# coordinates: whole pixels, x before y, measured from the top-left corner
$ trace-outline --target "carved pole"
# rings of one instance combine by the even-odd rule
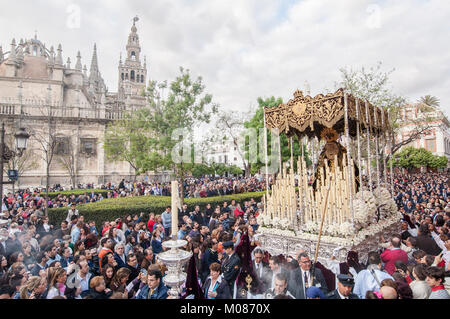
[[[367,140],[367,161],[368,163],[367,172],[369,180],[369,188],[371,192],[372,190],[372,185],[371,166],[371,160],[370,141],[370,126],[369,109],[368,102],[366,99],[365,103],[366,113],[366,118],[367,124],[366,128]]]
[[[393,152],[392,148],[393,136],[392,131],[390,126],[389,127],[388,131],[389,139],[390,157],[391,157],[390,162],[390,175],[391,191],[391,195],[393,195],[394,191],[393,174],[394,176],[393,165],[393,156],[392,152]],[[389,125],[390,123],[390,114],[388,111],[388,119]]]
[[[171,185],[171,215],[172,220],[171,221],[172,235],[172,240],[177,240],[178,226],[178,204],[179,198],[178,200],[179,194],[178,185],[178,181],[173,181],[172,180]]]
[[[357,126],[357,139],[358,157],[358,163],[360,174],[361,175],[362,166],[361,157],[361,152],[360,133],[360,125],[359,106],[359,99],[356,98],[356,108]],[[360,175],[360,179],[361,181],[361,177]]]
[[[281,144],[281,140],[280,136],[281,132],[279,130],[277,136],[278,145],[278,149],[279,165],[280,173],[282,173],[282,161]]]
[[[375,155],[376,163],[377,183],[377,187],[379,190],[380,186],[380,177],[379,158],[379,132],[377,135],[376,130],[376,129],[378,125],[377,112],[378,114],[378,107],[376,106],[374,106],[374,119],[375,123],[374,127],[374,131],[376,135],[375,138]]]
[[[345,91],[344,96],[344,102],[345,124],[345,132],[346,136],[347,152],[348,177],[349,193],[350,206],[351,220],[353,224],[354,222],[353,199],[352,175],[351,171],[351,167],[352,163],[351,158],[350,139],[349,132],[349,120],[348,99],[348,95]]]
[[[290,164],[293,169],[294,167],[293,151],[293,139],[291,136],[289,140],[290,148],[290,155],[291,153]]]
[[[264,112],[264,141],[265,163],[266,181],[266,193],[268,198],[269,192],[269,185],[268,168],[268,151],[267,146],[268,148],[267,141],[267,133],[266,122],[265,109]]]
[[[385,121],[384,110],[381,106],[382,132],[382,147],[383,149],[381,153],[381,160],[383,164],[382,167],[382,175],[383,183],[385,184],[387,183],[386,176],[386,171],[387,171],[385,163],[385,156],[386,144],[385,125]]]

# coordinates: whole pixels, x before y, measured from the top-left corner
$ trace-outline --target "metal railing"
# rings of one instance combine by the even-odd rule
[[[118,120],[122,118],[123,114],[122,110],[114,110],[103,108],[88,108],[56,105],[34,104],[23,104],[21,108],[20,103],[0,103],[0,114],[3,115],[17,116],[21,115],[27,117],[45,117],[50,116],[54,118],[72,118],[83,119],[106,120]]]

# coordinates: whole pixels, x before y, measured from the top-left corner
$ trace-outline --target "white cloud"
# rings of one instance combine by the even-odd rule
[[[36,28],[39,38],[49,45],[63,44],[64,57],[75,61],[76,51],[81,50],[84,62],[89,68],[93,45],[97,43],[101,72],[111,91],[117,90],[117,65],[120,51],[124,52],[133,17],[137,14],[141,18],[137,25],[144,54],[148,59],[149,77],[156,80],[172,79],[178,72],[178,66],[190,68],[194,75],[202,75],[208,91],[224,108],[245,109],[255,104],[258,96],[281,96],[286,102],[297,88],[302,89],[306,79],[310,83],[312,94],[318,94],[327,89],[334,89],[334,84],[339,78],[339,67],[374,66],[377,61],[382,61],[386,71],[395,68],[391,80],[394,90],[413,101],[426,94],[435,95],[440,98],[442,107],[450,115],[450,43],[448,39],[450,5],[449,1],[431,0],[378,1],[372,0],[321,0],[285,1],[257,0],[235,1],[204,0],[100,1],[75,0],[57,1],[43,0],[41,1],[20,1],[4,3],[0,15],[0,43],[7,51],[12,38],[32,37]],[[79,30],[67,28],[67,8],[71,3],[81,7],[81,22]]]

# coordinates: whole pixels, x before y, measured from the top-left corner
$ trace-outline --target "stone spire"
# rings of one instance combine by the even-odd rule
[[[129,34],[127,46],[126,45],[127,53],[127,57],[126,62],[130,61],[135,62],[139,62],[141,49],[139,41],[139,36],[137,33],[137,28],[135,24],[140,19],[136,16],[133,20],[133,25],[131,29],[131,33]]]
[[[58,65],[62,66],[63,64],[62,51],[62,47],[60,43],[58,46],[57,52],[58,50],[57,56],[55,62],[56,65]]]
[[[26,45],[28,46],[25,46],[24,54],[27,56],[29,56],[31,54],[30,50],[30,46]]]
[[[122,52],[120,52],[120,56],[119,63],[120,67],[122,64]]]
[[[87,67],[88,66],[84,65],[83,69],[83,73],[87,78]]]
[[[16,62],[16,43],[15,39],[13,39],[11,44],[11,48],[10,53],[8,58],[9,62],[14,63]]]
[[[41,57],[46,57],[46,52],[47,48],[46,50],[46,46],[47,45],[43,44],[43,50],[41,52]]]
[[[91,62],[90,73],[92,77],[93,73],[94,73],[96,77],[98,70],[98,62],[97,53],[96,44],[94,44],[94,48],[92,57]]]
[[[17,52],[16,59],[18,63],[23,63],[24,59],[23,44],[23,39],[21,39],[17,49]]]
[[[77,61],[75,67],[76,70],[80,71],[82,70],[81,55],[79,50],[77,56]]]
[[[89,82],[91,87],[91,91],[95,86],[96,88],[100,80],[100,75],[98,65],[98,61],[96,44],[94,44],[94,48],[92,57],[91,62],[89,78]]]
[[[68,57],[66,67],[67,69],[71,69],[71,62],[70,57]]]
[[[50,51],[49,64],[52,65],[55,63],[55,55],[54,48],[55,47],[51,46]]]

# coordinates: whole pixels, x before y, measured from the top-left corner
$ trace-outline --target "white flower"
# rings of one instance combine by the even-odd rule
[[[339,227],[339,233],[346,237],[350,237],[355,234],[355,230],[353,224],[349,222],[343,222]]]

